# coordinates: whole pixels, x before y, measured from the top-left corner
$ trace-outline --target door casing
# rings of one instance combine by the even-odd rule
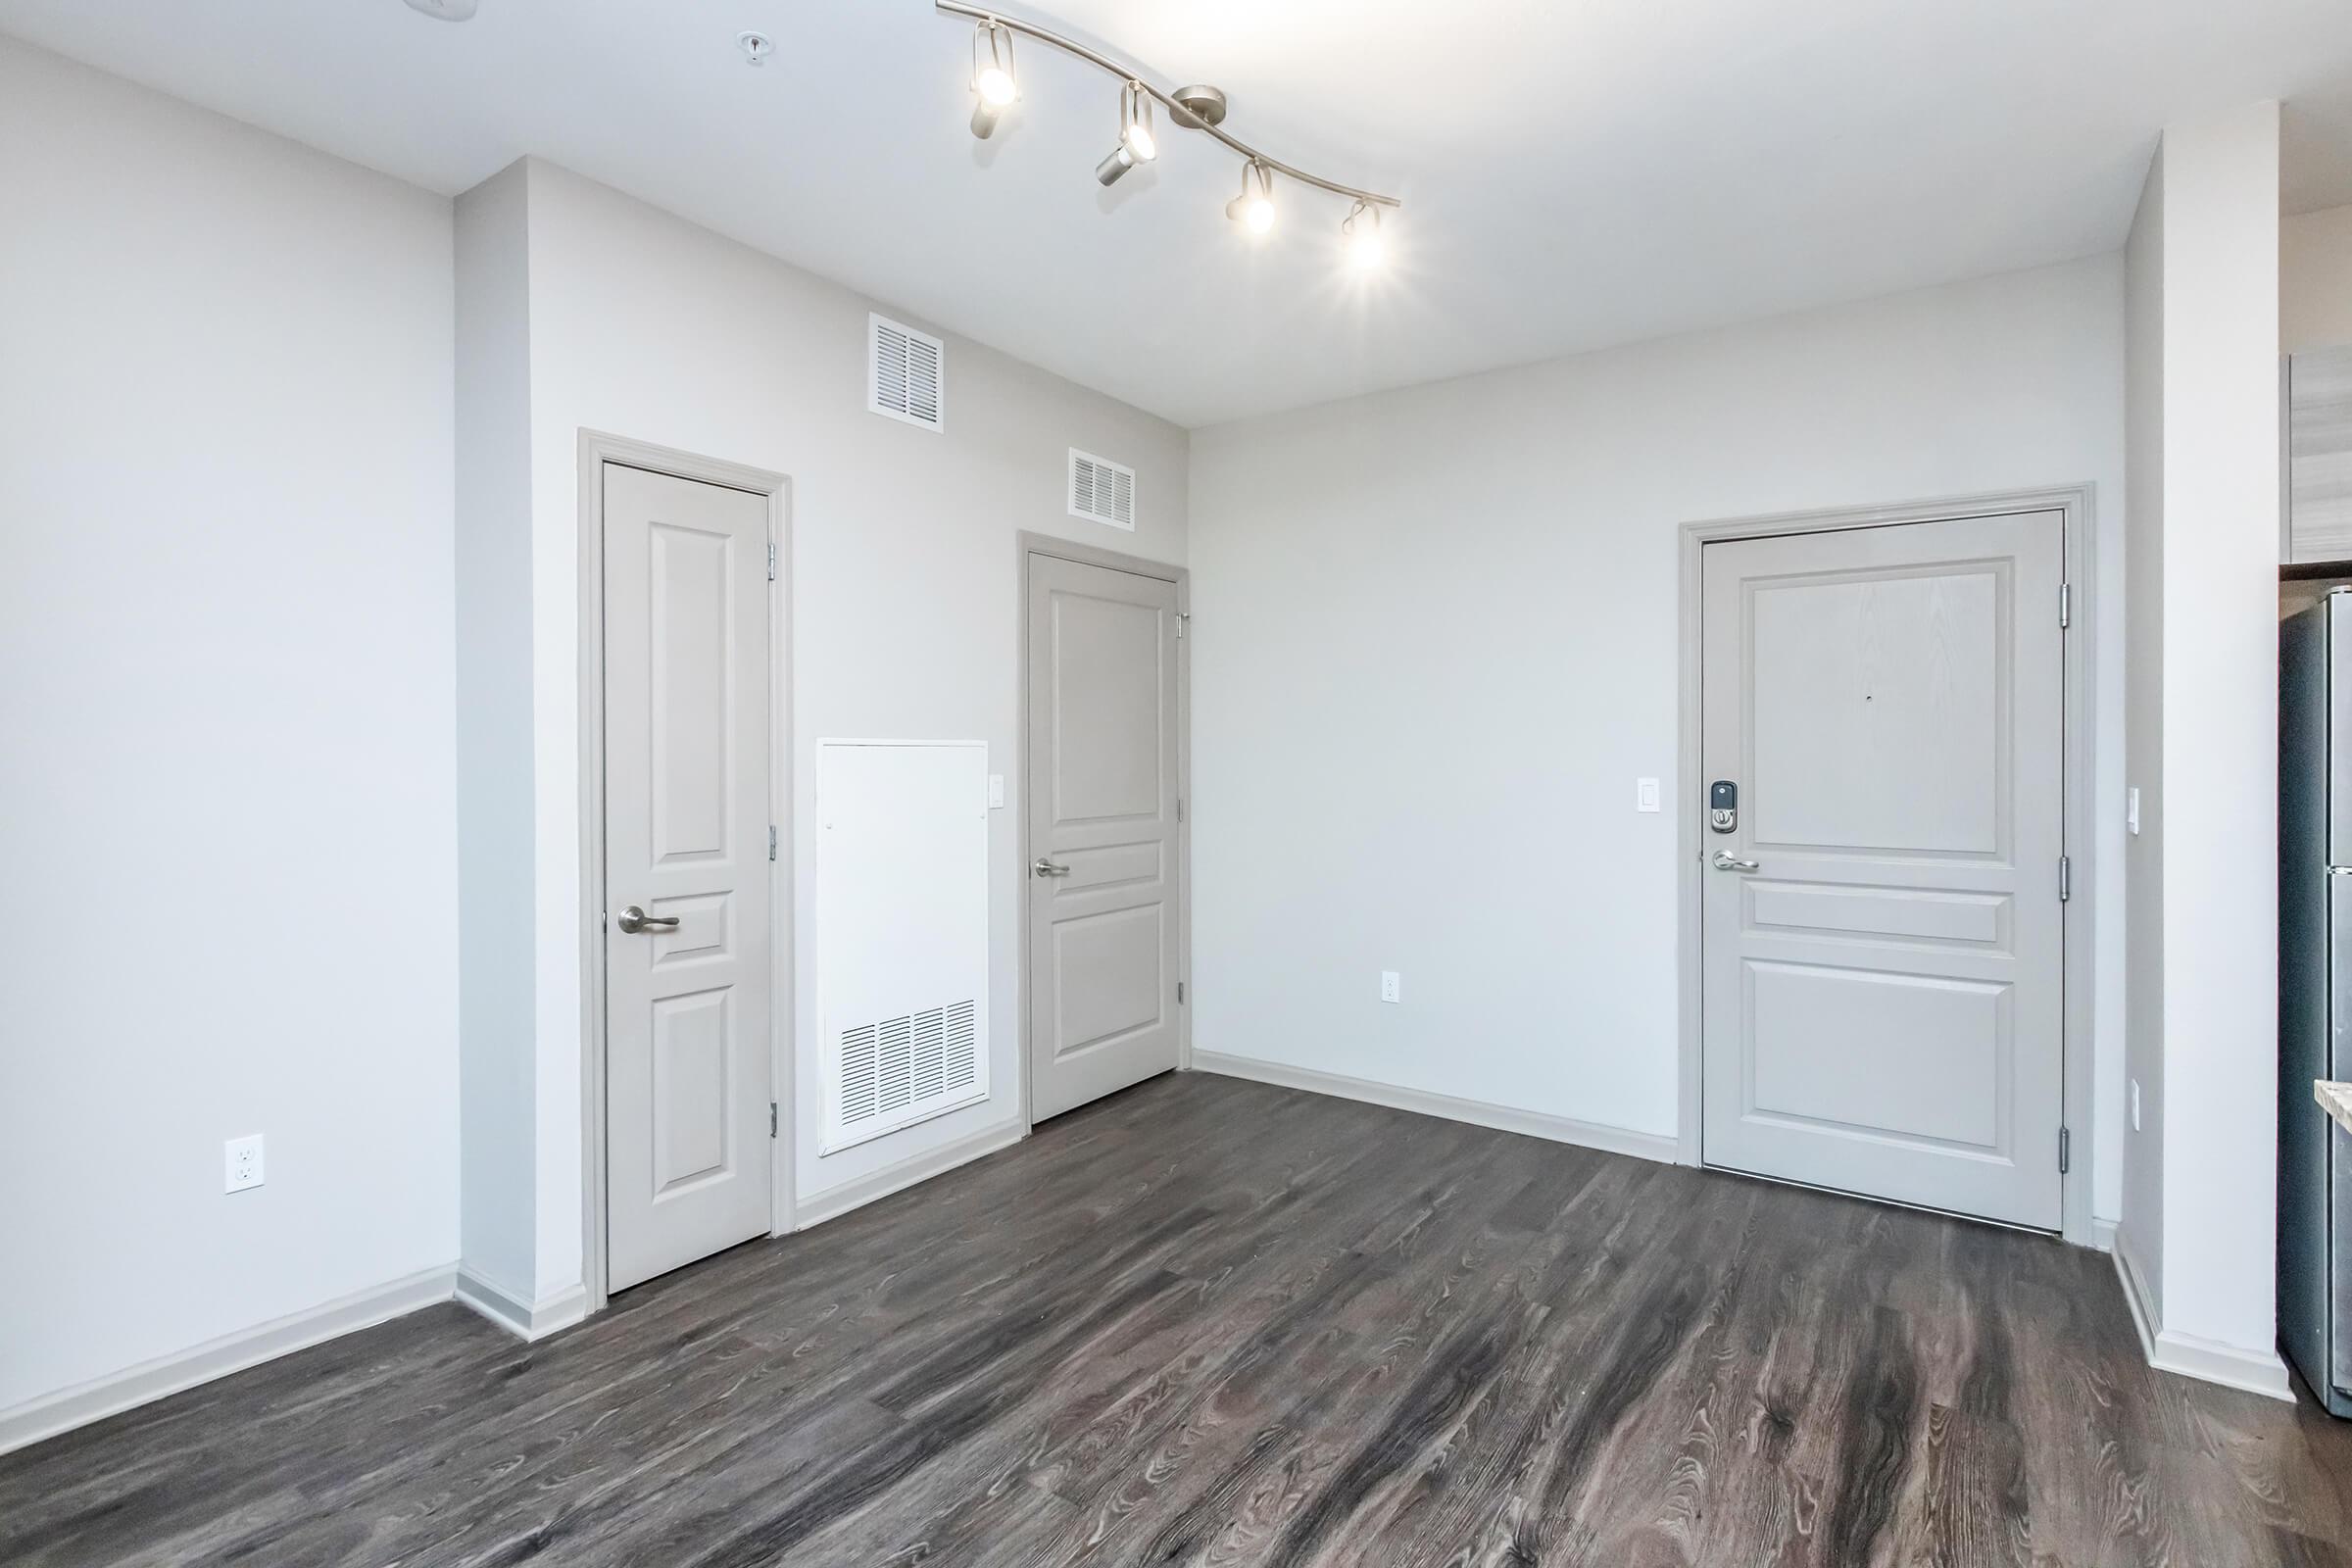
[[[2064,654],[2064,843],[2072,871],[2070,897],[2064,906],[2063,1117],[2071,1137],[2070,1162],[2062,1178],[2062,1236],[2074,1245],[2098,1246],[2092,1203],[2096,1152],[2094,1061],[2094,946],[2097,897],[2093,781],[2096,621],[2093,485],[2079,486],[1688,523],[1680,529],[1678,786],[1677,791],[1679,1070],[1677,1162],[1701,1166],[1702,1004],[1701,923],[1704,790],[1701,768],[1701,563],[1703,546],[1713,542],[2037,512],[2060,513],[2070,603]]]
[[[606,1098],[607,979],[605,956],[604,643],[603,596],[604,549],[603,466],[608,462],[764,496],[777,573],[770,583],[769,820],[777,829],[776,858],[771,862],[771,1093],[777,1104],[777,1132],[771,1164],[770,1236],[784,1235],[794,1226],[794,1079],[792,1075],[794,906],[790,702],[791,590],[790,479],[779,473],[583,428],[578,437],[579,578],[578,704],[580,807],[581,1083],[583,1279],[590,1315],[608,1302]]]
[[[1191,1070],[1193,1054],[1191,882],[1190,688],[1189,569],[1040,533],[1023,531],[1016,536],[1016,623],[1020,628],[1016,657],[1018,784],[1024,792],[1034,784],[1026,775],[1031,720],[1028,699],[1029,640],[1029,577],[1031,557],[1041,555],[1172,582],[1176,589],[1180,632],[1177,647],[1177,786],[1182,807],[1177,831],[1177,876],[1178,968],[1185,999],[1178,1007],[1178,1071]],[[1025,900],[1029,864],[1033,858],[1026,796],[1006,802],[1018,815],[1019,851],[1016,863],[1024,885],[1024,913],[1019,922],[1018,972],[1021,976],[1016,1023],[1020,1063],[1020,1116],[1023,1127],[1034,1127],[1030,1065],[1031,942]]]

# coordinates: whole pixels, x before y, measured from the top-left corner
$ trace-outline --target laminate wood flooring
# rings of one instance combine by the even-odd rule
[[[598,1320],[527,1348],[454,1304],[413,1314],[0,1458],[0,1562],[53,1564],[1061,1565],[1065,1564],[1503,1565],[2246,1565],[2352,1563],[2352,1430],[2316,1411],[2149,1371],[2107,1257],[2016,1233],[1201,1074],[1161,1078],[1047,1125],[1025,1144],[799,1236],[743,1247],[618,1297]]]

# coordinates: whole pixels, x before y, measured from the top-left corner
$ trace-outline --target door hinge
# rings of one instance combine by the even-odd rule
[[[771,1101],[769,1107],[769,1135],[771,1139],[778,1136],[779,1109],[778,1102]]]
[[[777,543],[771,541],[767,546],[767,576],[770,581],[777,580],[779,572],[779,556]]]
[[[2071,583],[2062,582],[2060,594],[2060,625],[2063,630],[2071,625]]]
[[[768,858],[771,862],[778,859],[778,831],[775,825],[771,824],[768,829]]]
[[[1177,1001],[1180,1005],[1185,1004],[1186,995],[1186,983],[1180,980],[1177,984],[1176,990],[1177,994]]]
[[[2063,904],[2071,899],[2071,858],[2062,856],[2060,861],[2058,883],[2058,895]]]
[[[2062,1126],[2059,1132],[2059,1169],[2062,1175],[2068,1173],[2071,1167],[2071,1129]]]

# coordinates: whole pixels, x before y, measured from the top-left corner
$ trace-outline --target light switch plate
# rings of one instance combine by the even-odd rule
[[[991,809],[1003,808],[1005,804],[1004,775],[991,773],[988,777],[988,803]]]
[[[1653,777],[1645,777],[1637,779],[1637,811],[1654,814],[1661,809],[1661,795],[1660,780]]]
[[[1381,978],[1380,1001],[1389,1004],[1400,1004],[1400,973],[1396,971],[1382,971]]]
[[[2137,1080],[2132,1078],[2130,1082],[2130,1117],[2132,1129],[2135,1133],[2141,1131],[2140,1088]]]
[[[264,1185],[264,1137],[257,1134],[228,1140],[224,1143],[224,1192],[233,1193]]]
[[[2140,791],[2136,786],[2127,789],[2127,802],[2126,823],[2129,834],[2137,835],[2140,830]]]

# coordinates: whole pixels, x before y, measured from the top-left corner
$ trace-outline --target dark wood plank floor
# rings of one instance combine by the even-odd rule
[[[455,1306],[429,1309],[0,1459],[0,1560],[11,1563],[1057,1565],[1152,1563],[1409,1565],[2309,1564],[2352,1561],[2352,1431],[2315,1412],[2147,1371],[2107,1258],[2040,1239],[1214,1077],[1167,1077],[1050,1124],[1023,1146],[796,1238],[748,1246],[625,1295],[597,1322],[527,1349]]]

